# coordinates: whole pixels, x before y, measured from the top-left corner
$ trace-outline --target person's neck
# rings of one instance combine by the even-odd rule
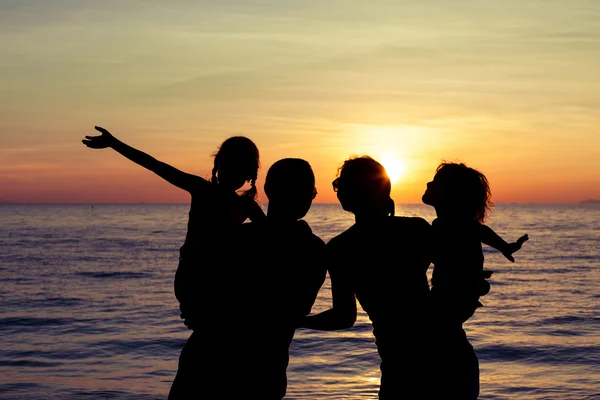
[[[468,217],[463,216],[462,214],[458,213],[453,210],[437,207],[436,209],[435,207],[437,218],[442,218],[448,220],[457,220],[455,221],[464,220],[468,220]]]
[[[435,207],[436,214],[437,218],[443,218],[448,215],[446,211],[438,207]]]

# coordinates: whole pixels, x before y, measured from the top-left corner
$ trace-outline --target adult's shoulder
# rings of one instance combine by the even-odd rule
[[[231,227],[225,231],[220,233],[220,238],[217,242],[228,247],[234,246],[238,247],[245,246],[255,246],[255,242],[264,235],[265,230],[262,223],[246,222]]]
[[[394,224],[401,226],[407,229],[424,232],[429,232],[431,229],[431,224],[422,217],[407,217],[397,216],[391,218]]]
[[[330,239],[327,243],[327,248],[333,249],[347,245],[348,243],[352,243],[353,237],[356,236],[354,230],[355,232],[355,224],[349,228]]]
[[[305,240],[315,247],[324,248],[326,244],[320,237],[313,232],[309,224],[304,220],[298,220],[294,227],[294,228],[298,235],[305,238]]]
[[[321,252],[326,246],[325,241],[320,237],[314,233],[307,222],[303,220],[298,221],[300,229],[306,236],[312,247]]]
[[[313,233],[310,235],[312,236],[312,240],[316,246],[324,248],[326,245],[325,241],[320,237]]]

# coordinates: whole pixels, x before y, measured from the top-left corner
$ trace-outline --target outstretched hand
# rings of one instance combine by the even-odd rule
[[[522,236],[515,242],[511,243],[510,242],[504,251],[502,253],[506,258],[512,262],[515,262],[514,257],[511,255],[520,249],[521,249],[523,243],[529,239],[528,235],[526,234]]]
[[[87,147],[95,149],[102,149],[106,148],[111,147],[111,145],[115,139],[113,135],[105,129],[95,125],[95,129],[101,133],[101,135],[95,136],[85,136],[86,139],[82,140],[82,143],[86,145]]]

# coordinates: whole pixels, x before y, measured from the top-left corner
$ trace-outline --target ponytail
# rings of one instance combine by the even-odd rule
[[[251,188],[247,190],[243,193],[243,196],[256,200],[257,196],[256,179],[257,178],[252,178],[251,183]]]
[[[395,216],[395,204],[394,200],[391,197],[386,200],[386,201],[388,209],[387,211],[390,216]]]

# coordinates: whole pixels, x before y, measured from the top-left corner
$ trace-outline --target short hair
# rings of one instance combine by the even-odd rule
[[[364,155],[353,157],[343,162],[345,163],[338,169],[338,176],[343,176],[343,180],[340,184],[348,183],[355,187],[359,184],[368,186],[368,188],[375,191],[378,196],[389,197],[391,192],[391,181],[383,165],[369,156]]]
[[[300,196],[312,196],[315,183],[315,178],[314,173],[309,163],[305,160],[297,158],[284,158],[274,163],[269,169],[266,176],[264,188],[266,194],[269,200],[278,199],[288,199],[292,200]]]
[[[347,194],[346,201],[352,213],[365,206],[371,207],[374,204],[378,204],[386,210],[387,214],[391,215],[395,215],[395,205],[391,197],[391,181],[383,165],[371,157],[365,155],[348,158],[338,170],[338,183],[339,191],[343,191]]]

